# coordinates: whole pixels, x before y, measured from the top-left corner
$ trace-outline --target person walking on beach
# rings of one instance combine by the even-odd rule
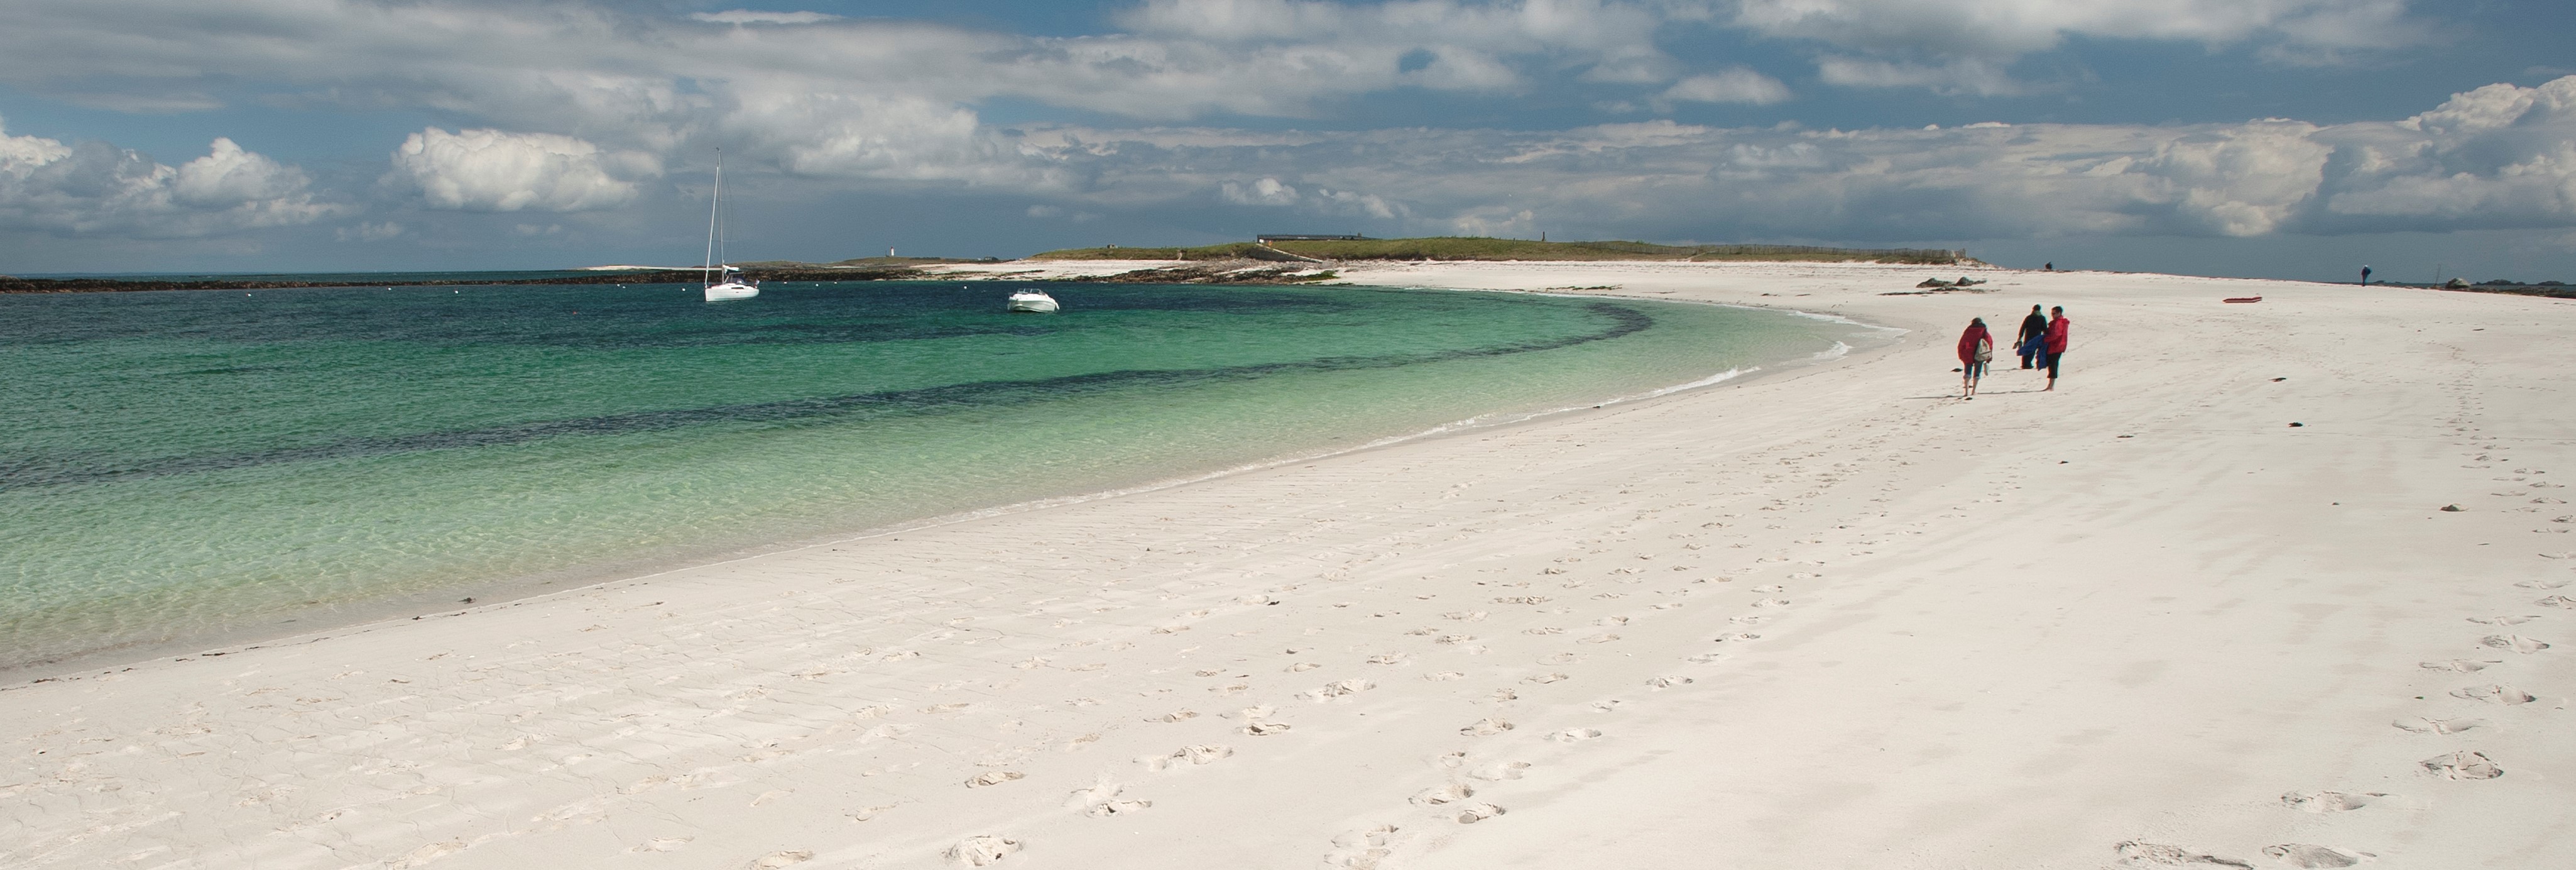
[[[2065,316],[2062,306],[2050,308],[2052,318],[2048,325],[2044,341],[2046,360],[2045,364],[2048,382],[2042,391],[2053,391],[2055,383],[2059,376],[2062,355],[2066,352],[2069,341],[2070,320]]]
[[[1962,364],[1963,384],[1963,399],[1973,399],[1976,388],[1988,364],[1993,359],[1993,337],[1981,317],[1973,319],[1960,338],[1957,347],[1957,354]]]
[[[2016,352],[2020,358],[2021,368],[2026,370],[2034,368],[2034,356],[2039,352],[2048,328],[2048,322],[2041,312],[2041,306],[2035,304],[2022,322],[2016,340]]]

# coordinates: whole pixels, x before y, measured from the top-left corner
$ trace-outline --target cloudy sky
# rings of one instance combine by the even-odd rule
[[[2399,281],[2451,276],[2576,279],[2576,5],[2562,0],[1192,0],[775,0],[14,0],[0,7],[0,273],[561,267],[612,262],[697,263],[715,153],[725,152],[735,259],[827,260],[884,253],[1004,257],[1081,244],[1208,244],[1272,231],[1963,247],[1994,262],[2276,277],[2339,278],[2366,262]]]

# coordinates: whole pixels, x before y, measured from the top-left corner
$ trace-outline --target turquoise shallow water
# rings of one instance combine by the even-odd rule
[[[706,305],[693,288],[664,285],[159,292],[0,297],[0,528],[0,667],[303,627],[547,581],[565,582],[971,509],[1097,491],[1352,446],[1472,418],[1530,412],[1643,392],[1827,348],[1850,327],[1767,312],[1622,300],[1355,288],[1045,285],[1067,305],[1062,315],[1004,315],[996,285],[872,283],[771,285],[754,301]]]

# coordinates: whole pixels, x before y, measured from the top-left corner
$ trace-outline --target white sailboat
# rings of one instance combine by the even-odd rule
[[[746,283],[737,277],[741,269],[722,263],[721,180],[721,149],[717,150],[714,191],[711,200],[710,227],[704,271],[704,300],[710,302],[753,298],[758,295],[757,282]],[[716,280],[720,273],[722,281]]]
[[[1060,309],[1059,303],[1050,295],[1040,290],[1024,288],[1009,295],[1006,302],[1006,310],[1011,313],[1053,313]]]

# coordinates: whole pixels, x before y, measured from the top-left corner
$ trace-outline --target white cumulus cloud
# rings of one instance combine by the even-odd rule
[[[2329,215],[2358,227],[2409,228],[2435,223],[2471,227],[2544,227],[2576,224],[2576,76],[2566,76],[2532,88],[2498,83],[2455,95],[2435,109],[2390,125],[2356,125],[2342,136],[2335,182],[2324,209]]]
[[[1296,204],[1300,198],[1300,193],[1295,187],[1282,183],[1274,178],[1265,177],[1249,183],[1226,181],[1220,186],[1220,195],[1227,202],[1243,205],[1270,206],[1287,206]]]
[[[749,24],[801,25],[839,20],[841,16],[809,11],[787,12],[774,12],[737,9],[711,13],[693,13],[689,17],[697,21],[740,25]]]
[[[1677,102],[1739,103],[1766,105],[1787,101],[1792,93],[1782,82],[1747,68],[1738,67],[1717,73],[1687,77],[1675,83],[1660,95],[1663,100]]]
[[[1857,49],[1955,56],[2013,56],[2055,48],[2069,37],[2174,40],[2216,46],[2266,40],[2304,50],[2382,47],[2413,42],[2403,0],[1736,0],[1730,20],[1734,25],[1771,36],[1808,38]]]
[[[341,241],[358,241],[367,242],[380,241],[400,236],[406,230],[402,224],[392,221],[382,222],[363,222],[350,226],[337,228],[334,232],[337,239]]]
[[[2003,70],[2025,55],[2059,48],[2071,38],[2185,42],[2213,49],[2253,45],[2263,59],[2294,65],[2337,63],[2358,52],[2404,46],[2422,41],[2430,28],[2408,16],[2408,0],[1736,0],[1727,21],[1738,28],[1773,38],[1815,41],[1843,50],[1818,57],[1819,74],[1830,84],[1866,87],[1918,87],[1945,94],[2008,95],[2038,89],[2038,85],[2010,80]]]
[[[491,129],[469,129],[452,133],[433,126],[411,135],[392,154],[393,169],[387,179],[418,190],[430,208],[498,212],[529,210],[568,212],[611,208],[632,201],[639,191],[631,178],[661,175],[659,160],[642,152],[609,152],[581,139],[549,133],[517,133]]]
[[[2034,86],[2013,79],[2003,63],[1981,58],[1959,58],[1931,64],[1838,56],[1826,56],[1817,60],[1820,79],[1830,84],[1852,87],[1921,89],[1944,95],[2010,96],[2028,92]]]
[[[1228,205],[1377,218],[1382,232],[1478,232],[1704,240],[1805,238],[1881,240],[2028,238],[2078,234],[2249,237],[2283,234],[2576,227],[2576,76],[2530,88],[2500,85],[2470,91],[2412,119],[2323,125],[2279,118],[2201,125],[1977,124],[1956,128],[1836,130],[1707,127],[1660,121],[1545,131],[1411,129],[1310,134],[1227,143],[1217,136],[1090,129],[1023,143],[1122,203],[1181,202],[1212,187]]]
[[[228,138],[214,139],[207,154],[175,167],[161,164],[138,152],[96,141],[70,145],[49,138],[10,135],[0,128],[0,226],[66,235],[114,234],[145,238],[180,238],[220,235],[261,228],[307,224],[342,211],[343,207],[317,200],[304,171],[246,150]]]

